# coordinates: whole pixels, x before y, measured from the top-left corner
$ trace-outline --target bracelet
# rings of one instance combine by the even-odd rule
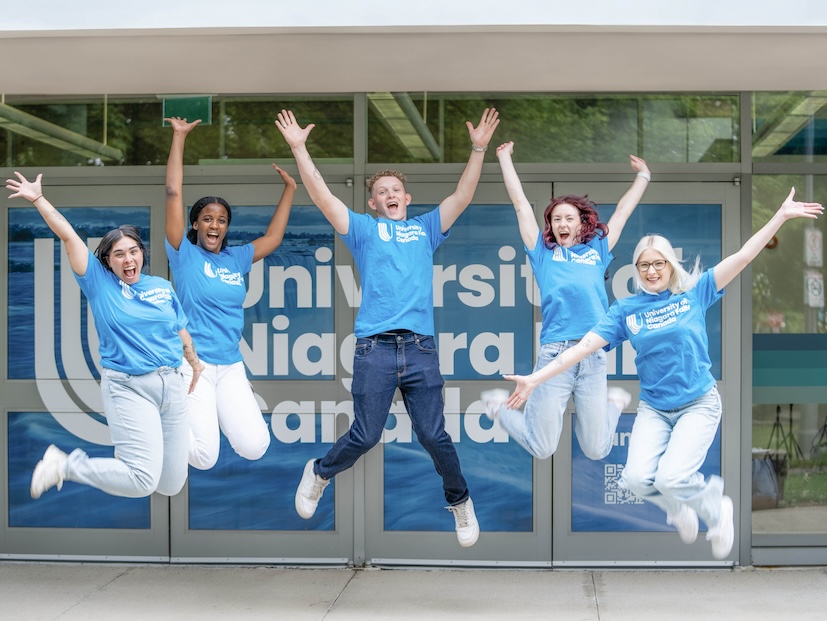
[[[32,204],[41,198],[43,198],[43,196],[42,194],[40,195],[31,201]]]
[[[472,144],[471,147],[472,151],[479,152],[485,152],[489,149],[487,145],[482,147]]]
[[[636,176],[639,177],[646,178],[647,182],[651,182],[651,174],[647,172],[641,171],[642,172],[638,172]]]

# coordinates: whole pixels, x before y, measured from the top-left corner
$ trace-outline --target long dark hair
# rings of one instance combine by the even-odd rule
[[[128,237],[134,240],[137,244],[143,256],[143,260],[141,270],[142,273],[148,273],[149,267],[149,253],[141,238],[139,230],[136,226],[132,225],[126,224],[110,231],[104,235],[94,253],[94,255],[102,264],[107,270],[112,271],[109,261],[109,257],[112,248],[115,243],[124,237]]]
[[[232,216],[232,211],[230,206],[223,198],[212,196],[203,197],[196,201],[190,211],[189,218],[191,226],[194,224],[203,208],[210,204],[216,203],[221,205],[227,210],[227,221],[228,227],[231,222]],[[193,245],[197,244],[197,231],[192,227],[187,233],[187,238]],[[221,251],[227,246],[227,238],[226,235],[222,241]]]
[[[600,222],[595,203],[589,200],[587,196],[565,195],[567,196],[554,197],[544,213],[545,227],[543,233],[543,242],[549,249],[558,243],[552,231],[551,222],[552,213],[555,207],[561,204],[570,204],[580,212],[581,231],[579,236],[581,243],[588,243],[600,231],[600,239],[608,235],[608,228],[606,224]]]

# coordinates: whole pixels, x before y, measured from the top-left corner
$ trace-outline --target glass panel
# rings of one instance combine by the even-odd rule
[[[824,312],[823,276],[824,254],[822,241],[825,229],[825,219],[788,221],[752,264],[753,318],[753,454],[752,466],[753,488],[753,533],[758,534],[810,534],[827,532],[827,405],[827,388],[823,379],[827,374],[827,325]],[[753,231],[764,225],[793,186],[797,189],[796,197],[801,200],[819,200],[827,190],[827,176],[767,175],[753,178]]]
[[[827,333],[824,310],[822,280],[824,254],[822,240],[827,227],[827,218],[813,220],[800,218],[785,223],[768,247],[761,252],[752,264],[753,292],[753,332],[758,333],[785,334],[804,333]],[[796,188],[796,199],[804,201],[823,200],[827,193],[827,176],[779,175],[755,175],[753,179],[753,232],[762,227],[778,209],[792,187]]]
[[[823,404],[784,403],[780,404],[758,404],[753,407],[752,496],[752,525],[754,534],[812,534],[827,533],[827,406]]]
[[[497,107],[504,122],[494,141],[514,140],[517,144],[514,161],[579,163],[626,162],[631,152],[655,162],[736,162],[740,156],[738,141],[738,96],[723,94],[637,95],[633,94],[595,96],[524,93],[513,95],[470,95],[415,93],[368,93],[368,157],[370,162],[466,162],[469,151],[466,121],[477,123],[484,107]],[[489,162],[495,159],[492,147],[487,156]]]
[[[166,165],[172,130],[162,126],[162,100],[157,97],[108,99],[106,105],[102,96],[83,99],[52,99],[29,97],[7,97],[4,104],[0,104],[0,150],[8,167],[37,166],[134,165]],[[314,122],[317,126],[309,137],[309,147],[316,160],[351,162],[353,155],[353,97],[349,95],[336,97],[250,97],[244,98],[212,97],[212,125],[199,127],[188,137],[184,164],[249,163],[257,161],[293,160],[292,154],[274,124],[277,111],[285,107],[292,109],[302,124]]]
[[[755,93],[753,98],[752,141],[752,154],[754,161],[777,162],[827,162],[827,91],[802,91],[790,92]]]

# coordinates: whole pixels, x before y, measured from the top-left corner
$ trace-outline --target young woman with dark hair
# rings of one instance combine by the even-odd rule
[[[195,202],[189,213],[190,229],[185,233],[183,193],[183,155],[186,136],[200,121],[189,122],[179,118],[168,118],[174,132],[166,172],[166,249],[176,289],[190,321],[190,328],[205,368],[197,388],[188,398],[191,435],[189,462],[195,468],[208,469],[214,466],[219,456],[220,440],[219,430],[223,432],[238,455],[249,460],[257,460],[263,456],[270,444],[270,433],[246,374],[239,345],[244,324],[243,302],[246,296],[244,277],[256,262],[271,254],[282,243],[297,184],[286,172],[273,164],[284,183],[284,190],[269,225],[263,235],[244,245],[227,246],[227,233],[232,217],[231,207],[224,199],[212,196],[204,197]]]
[[[124,225],[107,233],[93,255],[69,223],[43,196],[40,173],[31,183],[19,172],[16,179],[8,179],[6,188],[14,193],[9,198],[21,197],[31,201],[50,228],[64,243],[74,275],[90,306],[98,335],[101,364],[101,388],[104,410],[117,458],[91,458],[78,448],[68,455],[54,445],[49,446],[34,470],[30,490],[34,499],[56,485],[60,490],[64,481],[72,481],[92,486],[113,495],[129,497],[144,497],[156,492],[170,496],[181,490],[187,478],[188,427],[186,403],[187,385],[180,368],[182,356],[192,367],[188,391],[193,392],[203,368],[186,327],[188,322],[170,281],[146,273],[147,253],[136,226]]]

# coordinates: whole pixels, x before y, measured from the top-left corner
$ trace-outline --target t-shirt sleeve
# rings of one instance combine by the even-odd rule
[[[593,239],[594,247],[598,252],[602,261],[604,266],[607,268],[614,258],[608,244],[608,234],[601,238],[598,233]]]
[[[723,297],[724,293],[723,289],[717,289],[714,276],[714,268],[710,268],[702,275],[695,287],[696,295],[704,308],[708,308]]]
[[[357,214],[348,208],[349,224],[348,231],[345,235],[339,234],[344,243],[352,253],[358,252],[359,243],[364,237],[364,233],[369,222],[368,220],[371,216],[364,214]]]
[[[176,332],[184,328],[188,325],[188,321],[181,304],[174,290],[170,289],[172,296],[172,306],[176,316],[175,323],[175,328]]]
[[[450,229],[443,233],[441,229],[441,215],[439,207],[436,208],[425,214],[424,220],[426,224],[429,238],[431,242],[432,249],[434,250],[450,236]]]
[[[94,254],[88,249],[88,256],[86,273],[82,277],[73,272],[74,277],[80,288],[87,298],[93,298],[100,289],[106,270]]]
[[[608,342],[609,346],[605,349],[611,349],[620,345],[627,337],[625,329],[625,323],[623,320],[623,313],[619,304],[615,302],[603,317],[591,330],[593,332]]]
[[[248,243],[240,246],[233,246],[228,248],[232,254],[235,260],[239,270],[242,274],[246,274],[251,271],[255,249],[252,243]]]

